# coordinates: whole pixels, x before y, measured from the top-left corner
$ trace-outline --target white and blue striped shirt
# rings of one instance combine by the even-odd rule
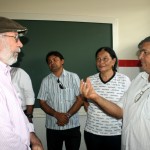
[[[50,107],[59,112],[61,112],[66,113],[74,103],[76,100],[76,96],[79,96],[80,93],[79,88],[80,84],[80,80],[77,74],[63,70],[63,72],[59,79],[62,84],[66,88],[62,89],[59,87],[59,83],[57,82],[58,78],[52,73],[51,73],[43,79],[38,95],[37,99],[45,100]],[[67,125],[63,126],[59,126],[55,123],[57,123],[57,119],[50,115],[46,114],[46,128],[58,130],[63,130],[73,128],[79,126],[79,118],[78,113],[76,113],[69,119],[69,123]]]

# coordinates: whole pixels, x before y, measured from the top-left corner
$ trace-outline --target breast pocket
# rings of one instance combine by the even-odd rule
[[[67,89],[63,89],[63,99],[67,101],[72,103],[72,101],[74,101],[76,97],[75,94],[74,90],[71,88],[65,88]]]
[[[143,116],[145,116],[149,121],[150,119],[150,93],[149,96],[148,94],[146,98],[145,96],[145,101],[143,109],[142,108]]]

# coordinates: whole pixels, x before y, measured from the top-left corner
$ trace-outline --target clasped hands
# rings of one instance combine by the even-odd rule
[[[84,97],[88,99],[96,100],[94,99],[96,99],[98,95],[97,94],[93,88],[92,86],[89,78],[86,78],[88,79],[84,82],[85,81],[81,80],[80,85],[80,94]],[[54,117],[57,119],[57,125],[60,126],[64,126],[69,122],[69,118],[67,114],[68,113],[64,113],[56,112],[55,113]]]
[[[64,126],[69,122],[69,118],[67,114],[68,113],[65,113],[55,112],[55,115],[54,115],[57,120],[57,125],[60,126]]]

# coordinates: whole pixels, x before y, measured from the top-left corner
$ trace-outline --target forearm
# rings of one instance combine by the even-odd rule
[[[25,113],[30,123],[31,122],[32,123],[33,114],[33,110],[34,106],[32,105],[26,105],[27,108],[26,109]]]
[[[121,108],[116,104],[110,101],[109,101],[102,97],[98,95],[97,95],[94,100],[100,107],[104,112],[112,116],[113,117],[118,118],[116,119],[121,119],[123,116],[123,112],[122,108]]]
[[[32,149],[33,150],[44,150],[42,144],[40,140],[35,134],[36,133],[32,132],[30,134],[30,141]]]
[[[52,116],[56,118],[57,119],[57,123],[59,126],[63,126],[68,123],[69,120],[66,114],[67,113],[63,113],[55,111],[53,108],[48,105],[45,101],[41,100],[40,99],[40,103],[41,107],[46,114],[47,112],[47,114]]]
[[[84,109],[87,113],[88,110],[89,104],[87,101],[87,100],[85,100],[83,106],[84,104]]]
[[[123,116],[123,112],[122,108],[119,107],[119,106],[112,102],[107,100],[96,93],[92,86],[89,78],[87,78],[86,82],[82,81],[81,80],[80,87],[80,91],[83,95],[85,98],[93,100],[96,104],[97,102],[97,106],[98,104],[100,108],[106,113],[118,119],[122,118]]]
[[[32,105],[25,105],[27,106],[26,110],[26,114],[33,114],[33,110],[34,106]]]
[[[80,109],[83,104],[83,101],[81,97],[79,96],[78,96],[75,102],[71,108],[69,109],[67,113],[72,116],[73,115]]]
[[[55,116],[56,112],[53,108],[48,105],[45,101],[41,100],[40,101],[40,105],[43,111],[47,114],[53,116]]]

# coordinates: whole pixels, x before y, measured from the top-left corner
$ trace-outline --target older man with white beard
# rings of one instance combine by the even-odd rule
[[[19,38],[19,36],[23,36],[27,30],[27,28],[12,20],[4,17],[0,17],[0,138],[0,149],[5,150],[30,150],[30,144],[32,148],[32,150],[43,150],[42,144],[34,132],[33,124],[29,122],[23,111],[21,107],[21,102],[19,98],[18,97],[13,85],[12,85],[10,73],[10,65],[11,65],[17,61],[18,55],[20,51],[20,50],[23,46]]]

